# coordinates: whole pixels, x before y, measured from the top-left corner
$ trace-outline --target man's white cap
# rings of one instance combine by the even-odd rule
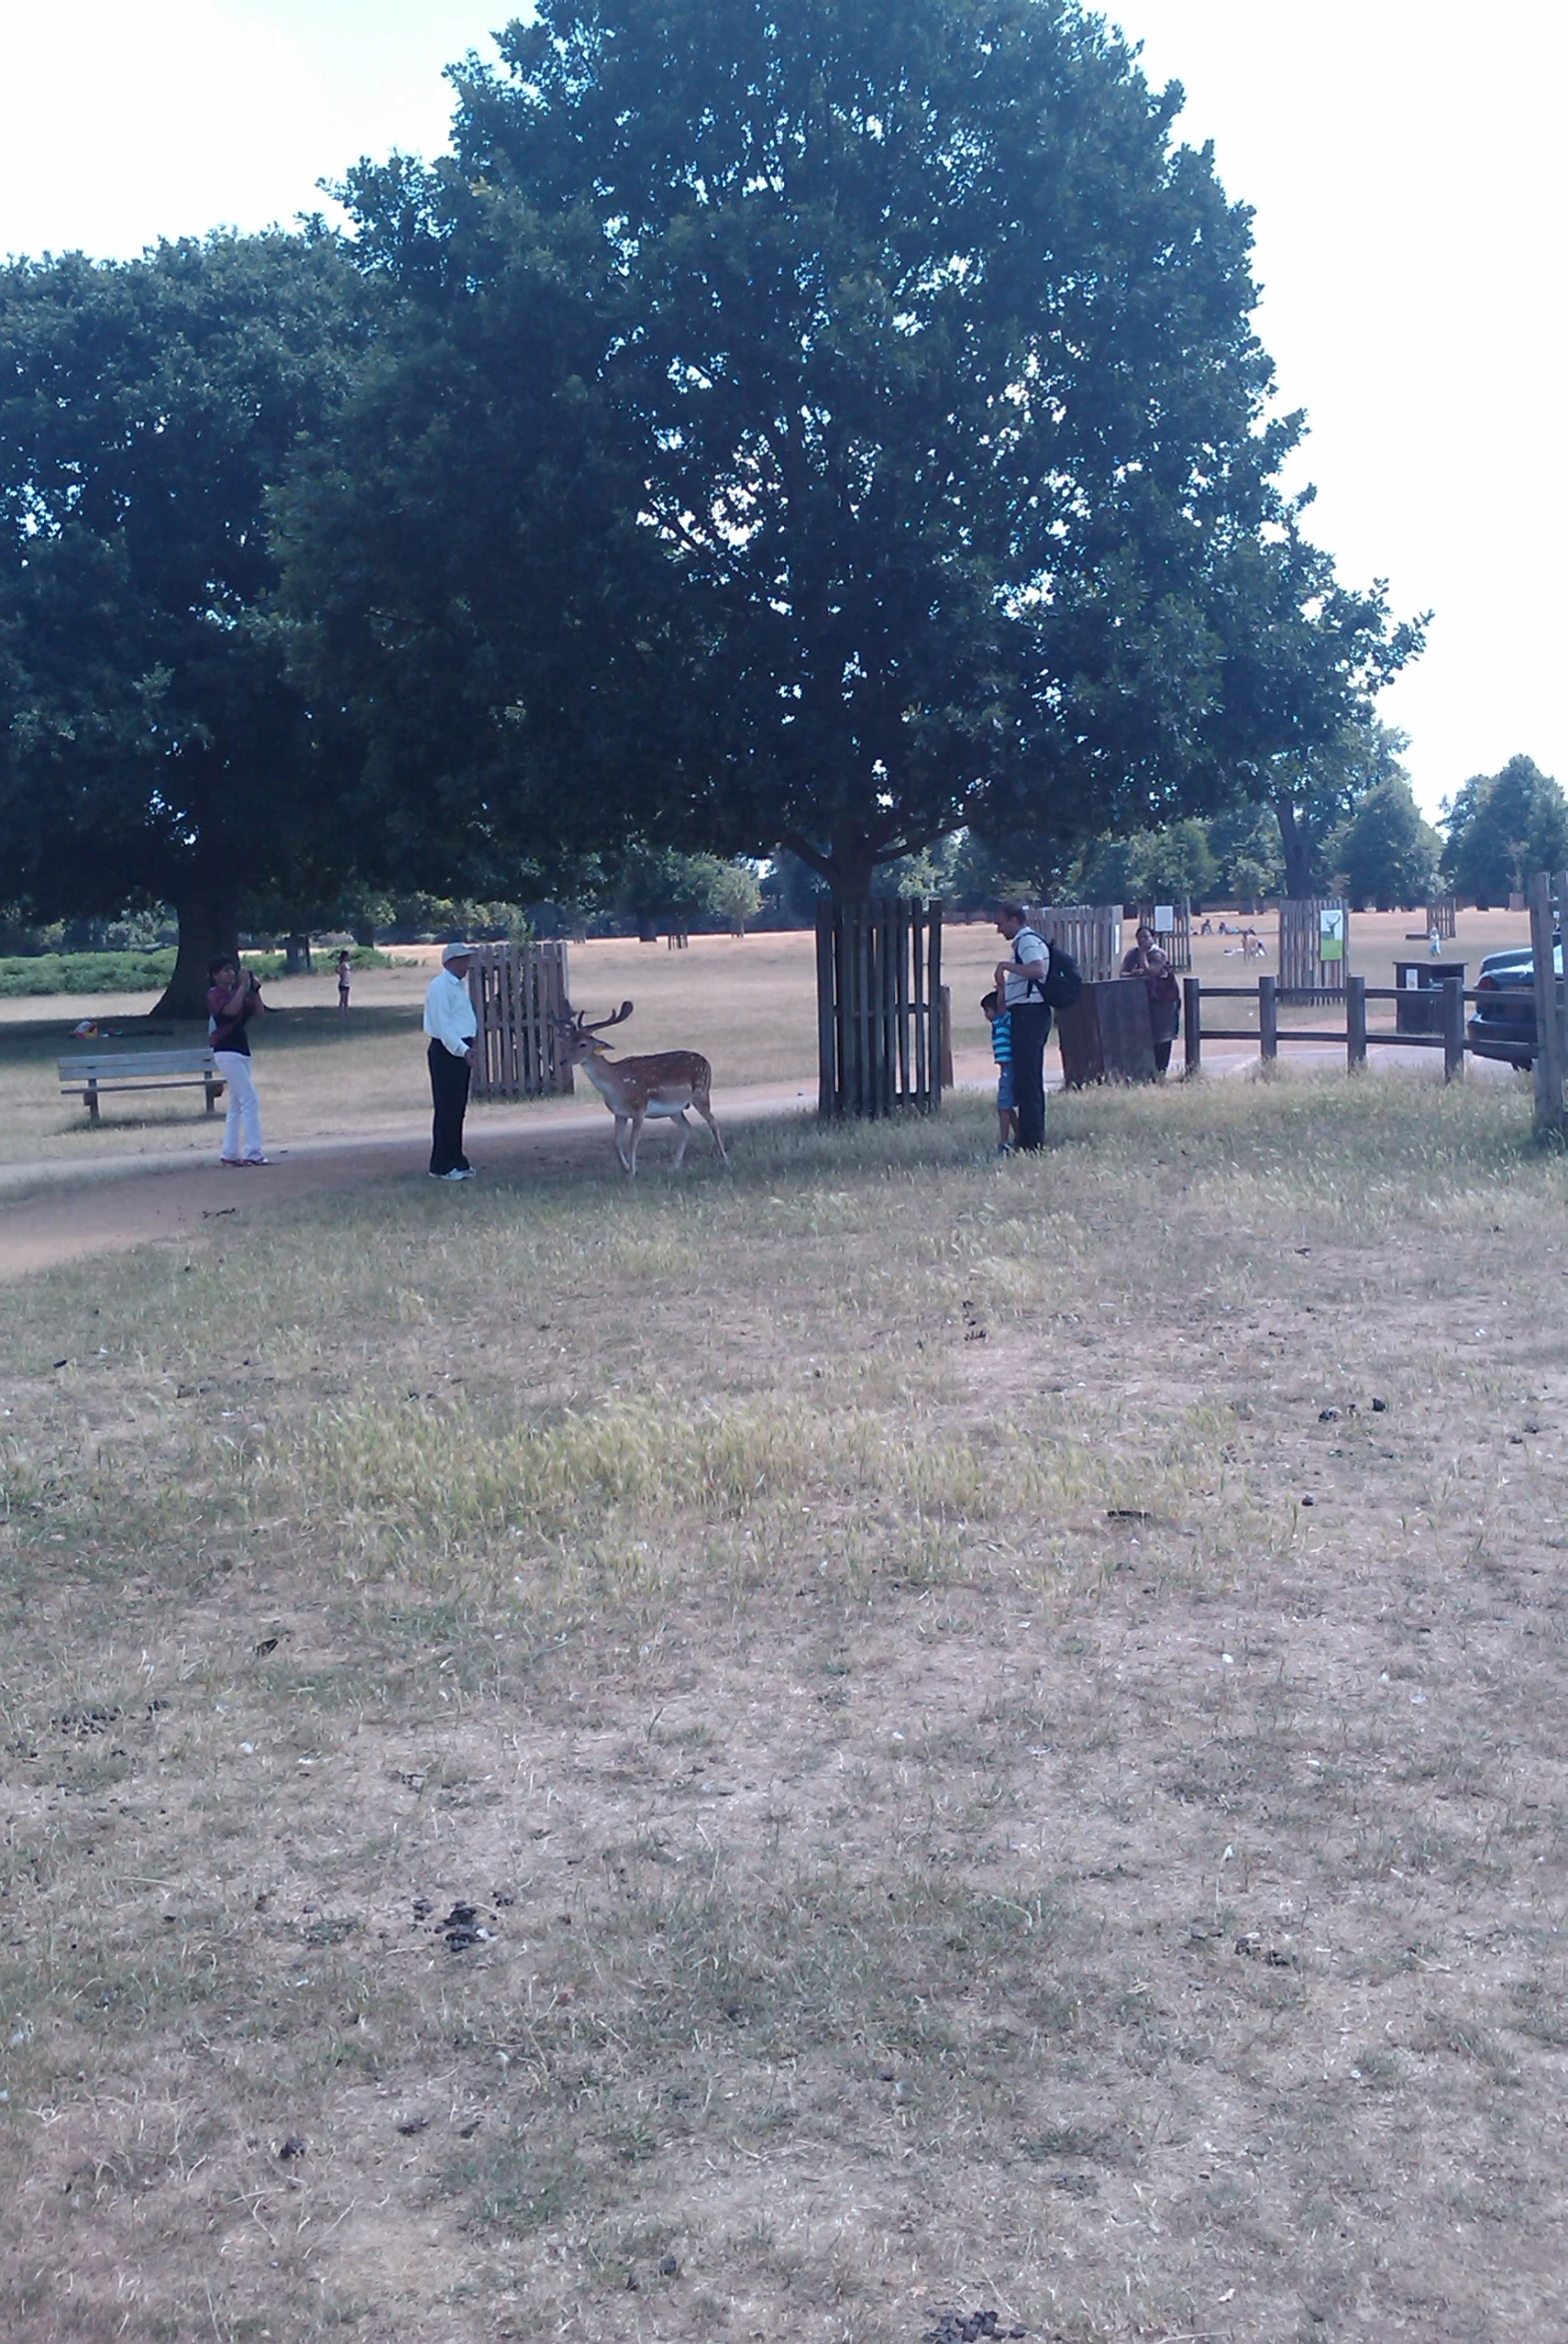
[[[458,958],[471,958],[476,948],[468,943],[455,939],[443,947],[441,958],[443,967]]]

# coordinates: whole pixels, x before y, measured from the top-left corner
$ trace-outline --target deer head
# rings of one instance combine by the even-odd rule
[[[633,1012],[634,1004],[627,999],[608,1019],[589,1022],[583,1012],[571,1012],[556,1021],[565,1054],[576,1062],[605,1051],[608,1047],[601,1038],[604,1031],[625,1021]]]

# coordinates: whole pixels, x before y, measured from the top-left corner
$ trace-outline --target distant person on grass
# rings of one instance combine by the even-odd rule
[[[999,906],[997,930],[1012,945],[1012,961],[999,964],[994,977],[1000,1005],[1009,1013],[1016,1123],[1016,1144],[1019,1152],[1035,1152],[1043,1147],[1045,1134],[1044,1053],[1051,1026],[1051,1012],[1043,994],[1049,971],[1050,950],[1044,939],[1028,925],[1024,908],[1016,903]]]
[[[1017,1123],[1011,1036],[1012,1028],[1011,1013],[1001,1008],[997,992],[993,991],[983,997],[981,1006],[991,1025],[993,1056],[998,1068],[997,1106],[999,1121],[998,1156],[1011,1153],[1016,1139]]]
[[[466,983],[473,956],[470,946],[454,940],[443,947],[441,971],[427,987],[423,1018],[433,1110],[429,1175],[453,1182],[475,1176],[463,1150],[463,1126],[470,1082],[472,1051],[478,1023]]]
[[[352,955],[346,948],[340,953],[337,966],[337,982],[340,1013],[347,1016],[350,1006],[352,971]]]
[[[230,1170],[266,1165],[257,1090],[254,1082],[248,1026],[256,1014],[268,1014],[255,973],[243,972],[235,956],[218,955],[210,964],[207,1001],[210,1043],[216,1070],[226,1085],[229,1099],[221,1161]]]

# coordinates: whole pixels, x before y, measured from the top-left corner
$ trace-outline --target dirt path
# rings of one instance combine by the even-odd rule
[[[213,1158],[193,1164],[189,1155],[118,1161],[92,1167],[42,1165],[7,1168],[9,1183],[45,1188],[0,1206],[0,1281],[13,1281],[63,1262],[159,1240],[203,1240],[213,1231],[299,1201],[379,1181],[422,1176],[428,1165],[427,1126],[413,1123],[395,1135],[281,1145],[266,1168],[230,1172]],[[521,1117],[471,1118],[467,1135],[476,1160],[488,1171],[512,1173],[581,1152],[601,1155],[610,1145],[611,1125],[598,1107],[544,1124]],[[732,1092],[715,1103],[721,1124],[798,1110],[806,1094],[769,1086]],[[646,1154],[650,1167],[660,1146],[656,1136]]]

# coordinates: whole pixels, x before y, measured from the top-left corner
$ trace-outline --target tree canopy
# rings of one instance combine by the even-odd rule
[[[363,340],[364,284],[332,239],[275,235],[167,244],[132,264],[94,264],[79,255],[0,269],[0,897],[24,899],[40,917],[172,901],[180,916],[182,954],[166,1005],[189,1014],[200,1006],[208,954],[234,947],[243,892],[285,884],[315,899],[339,881],[357,851],[352,792],[359,754],[338,722],[324,722],[286,673],[285,647],[268,603],[276,578],[265,500],[303,436],[320,429]]]
[[[1192,812],[1330,737],[1417,640],[1389,623],[1382,594],[1342,590],[1276,482],[1299,422],[1267,418],[1271,367],[1252,332],[1248,214],[1225,199],[1208,156],[1172,141],[1179,92],[1152,93],[1120,38],[1069,0],[547,0],[505,31],[500,68],[460,67],[454,159],[360,169],[349,182],[363,264],[400,292],[398,333],[332,444],[287,499],[291,591],[307,673],[340,689],[371,737],[373,766],[445,837],[585,841],[587,826],[730,853],[783,845],[845,893],[866,893],[873,870],[966,825],[1081,834]]]
[[[1522,892],[1533,873],[1568,868],[1568,801],[1557,782],[1543,773],[1530,757],[1517,753],[1497,774],[1473,776],[1460,788],[1446,814],[1447,839],[1442,851],[1442,872],[1455,891],[1483,905],[1506,904],[1511,893]]]

